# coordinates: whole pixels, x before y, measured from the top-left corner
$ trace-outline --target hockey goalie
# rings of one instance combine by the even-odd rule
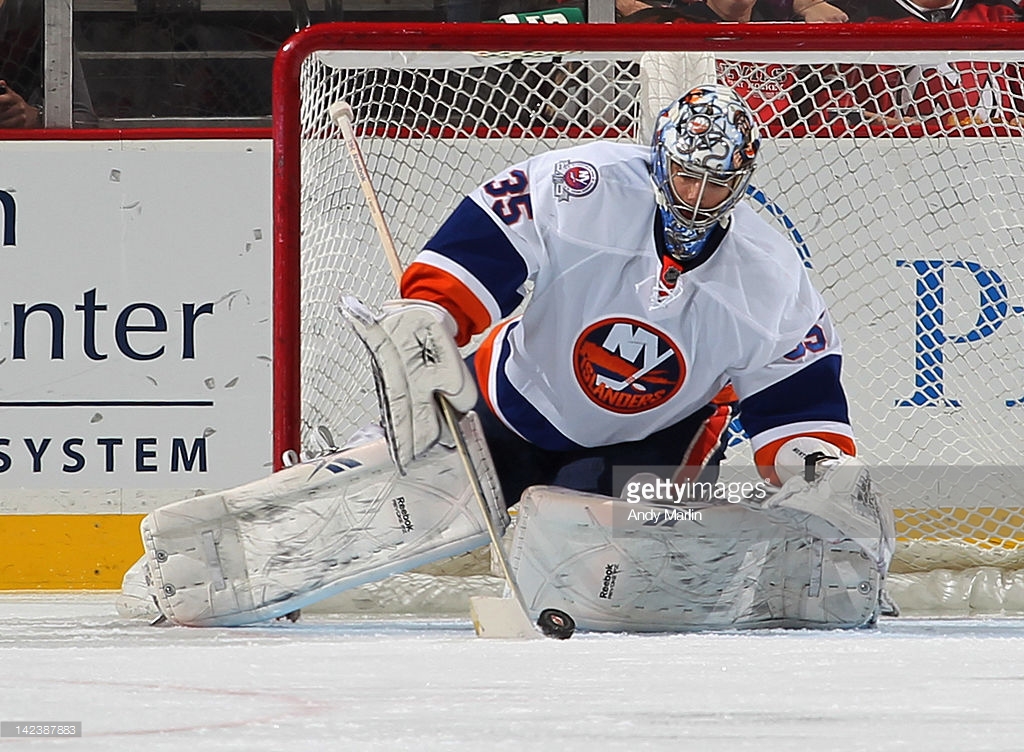
[[[492,178],[463,199],[403,274],[400,299],[378,311],[346,298],[339,308],[362,342],[377,385],[381,425],[346,445],[246,486],[168,505],[147,516],[141,525],[146,555],[124,588],[144,591],[169,621],[187,625],[237,625],[278,617],[340,591],[477,547],[508,528],[507,506],[518,505],[517,522],[507,542],[514,585],[533,621],[551,612],[585,630],[658,631],[792,627],[855,628],[875,623],[893,545],[892,519],[857,454],[841,380],[841,347],[836,328],[793,247],[744,201],[761,143],[751,110],[730,88],[708,84],[691,90],[659,113],[650,146],[597,142],[536,155]],[[717,494],[727,428],[738,412],[753,449],[757,471],[748,486]],[[465,361],[459,348],[486,331],[482,345]],[[440,399],[459,420],[445,422]]]

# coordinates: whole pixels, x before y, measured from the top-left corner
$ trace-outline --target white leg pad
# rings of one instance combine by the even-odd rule
[[[145,555],[131,566],[123,576],[121,589],[115,600],[115,608],[120,617],[130,619],[152,621],[161,615],[154,599],[150,594],[147,576]]]
[[[521,500],[511,547],[511,565],[532,619],[551,607],[567,613],[581,630],[635,632],[783,628],[855,628],[873,624],[878,615],[880,591],[891,554],[885,554],[888,532],[885,509],[856,501],[856,489],[865,490],[859,469],[830,484],[827,477],[810,485],[797,478],[762,507],[754,503],[673,505],[638,504],[551,487],[529,488]]]
[[[880,571],[886,572],[895,550],[895,524],[891,508],[874,490],[868,468],[856,457],[844,456],[841,460],[830,462],[821,475],[813,482],[807,482],[801,477],[794,477],[787,481],[780,490],[765,501],[764,508],[774,515],[806,529],[810,533],[827,540],[852,539],[861,547],[864,553]]]
[[[161,612],[174,623],[193,626],[234,626],[275,618],[347,589],[470,550],[490,541],[486,527],[457,451],[439,443],[408,465],[406,475],[399,475],[390,459],[384,438],[289,467],[269,477],[237,488],[170,504],[146,516],[141,526],[150,586]],[[476,414],[468,413],[460,423],[495,525],[502,531],[509,522]]]

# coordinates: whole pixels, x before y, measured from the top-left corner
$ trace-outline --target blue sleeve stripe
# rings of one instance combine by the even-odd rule
[[[531,403],[512,385],[505,372],[505,365],[511,352],[507,334],[519,323],[515,322],[507,328],[496,357],[492,355],[492,362],[487,364],[489,375],[493,380],[493,394],[499,419],[527,441],[548,451],[567,451],[580,449],[581,445],[574,442],[563,434]]]
[[[841,355],[830,354],[811,363],[799,371],[743,400],[740,406],[740,419],[748,436],[752,437],[771,429],[795,423],[810,422],[831,422],[849,424],[848,404],[840,381]]]
[[[500,307],[501,316],[511,315],[523,298],[519,291],[526,279],[528,272],[526,262],[487,212],[467,196],[426,244],[424,248],[451,259],[470,274],[486,288]]]

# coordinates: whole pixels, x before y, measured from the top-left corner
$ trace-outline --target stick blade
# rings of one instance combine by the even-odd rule
[[[475,596],[470,598],[470,611],[476,634],[483,638],[516,639],[538,639],[542,637],[520,605],[515,599],[486,596]]]

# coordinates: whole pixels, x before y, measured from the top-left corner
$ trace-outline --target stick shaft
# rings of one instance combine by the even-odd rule
[[[361,188],[370,210],[375,226],[396,283],[399,287],[403,271],[397,249],[378,199],[359,145],[355,137],[350,108],[344,106],[336,108],[335,119],[342,131],[346,146],[359,180]],[[511,571],[510,566],[485,498],[481,482],[471,459],[454,410],[445,398],[439,397],[438,401],[445,421],[452,436],[470,482],[474,496],[482,513],[495,557],[510,592],[524,614],[528,614],[524,599]]]
[[[367,202],[375,226],[396,284],[400,287],[403,270],[396,246],[383,213],[360,148],[356,140],[352,121],[347,112],[343,111],[337,116],[337,122],[342,131],[345,143],[357,175],[361,189]]]

